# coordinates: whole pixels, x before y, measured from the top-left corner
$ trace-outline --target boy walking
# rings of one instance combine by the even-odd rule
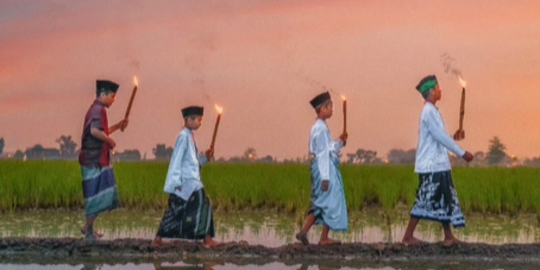
[[[93,226],[98,214],[118,208],[119,204],[118,192],[111,162],[110,152],[116,145],[114,140],[109,136],[118,129],[125,129],[128,124],[128,120],[123,120],[112,126],[108,126],[107,110],[114,102],[119,85],[111,81],[103,80],[96,80],[96,98],[86,114],[83,129],[81,148],[79,156],[79,163],[81,167],[83,180],[82,184],[85,206],[86,223],[81,230],[85,241],[94,241],[104,235],[95,232]]]
[[[333,104],[329,92],[325,92],[313,98],[310,102],[317,115],[317,119],[310,132],[309,146],[310,156],[312,159],[310,168],[311,172],[311,193],[310,206],[305,224],[299,233],[296,234],[296,239],[300,241],[305,245],[309,244],[307,233],[314,224],[323,226],[319,244],[326,245],[340,244],[341,243],[328,237],[328,233],[330,229],[334,231],[346,231],[348,228],[348,220],[347,211],[342,179],[339,167],[339,152],[346,143],[348,133],[341,134],[338,140],[333,141],[327,125],[325,121],[333,116]]]
[[[401,243],[408,245],[420,244],[420,240],[413,236],[414,231],[420,219],[426,219],[441,222],[445,236],[443,246],[450,246],[460,241],[453,234],[450,227],[450,223],[455,227],[465,227],[465,222],[451,175],[451,165],[449,159],[448,150],[470,163],[473,159],[473,155],[460,147],[454,140],[460,140],[464,138],[464,131],[457,131],[452,139],[446,132],[442,117],[435,105],[441,98],[441,90],[436,77],[432,74],[421,80],[416,88],[421,94],[425,101],[420,118],[419,134],[415,165],[415,171],[419,176],[420,181],[414,206],[411,211],[410,221]]]
[[[197,130],[201,125],[203,114],[203,107],[193,106],[182,109],[182,113],[184,120],[184,127],[178,136],[176,141],[174,150],[170,162],[167,177],[165,182],[164,191],[169,194],[168,208],[165,212],[156,236],[152,243],[152,246],[161,246],[166,244],[161,238],[203,239],[203,247],[208,248],[214,247],[222,244],[213,240],[214,234],[213,212],[210,201],[204,190],[200,172],[201,166],[211,160],[214,154],[214,149],[208,149],[205,154],[199,156],[194,138],[193,131]]]

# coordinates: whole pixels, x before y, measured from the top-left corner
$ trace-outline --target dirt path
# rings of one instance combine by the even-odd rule
[[[112,260],[116,262],[123,261],[145,261],[175,259],[226,260],[244,260],[252,258],[277,261],[334,259],[339,260],[349,260],[376,261],[380,260],[391,261],[453,260],[462,261],[481,261],[485,260],[496,261],[540,261],[540,245],[534,244],[516,244],[498,245],[476,244],[461,244],[446,248],[439,243],[408,247],[401,244],[393,243],[366,244],[358,243],[346,243],[341,245],[323,247],[316,245],[305,246],[298,244],[291,244],[275,248],[234,242],[212,249],[204,249],[200,243],[184,241],[172,241],[169,246],[156,248],[150,247],[150,240],[132,239],[120,239],[109,241],[101,241],[90,244],[74,238],[0,238],[0,260],[5,261],[15,260],[20,257],[31,257],[37,260],[51,258],[67,260],[80,258],[93,259],[100,261]]]

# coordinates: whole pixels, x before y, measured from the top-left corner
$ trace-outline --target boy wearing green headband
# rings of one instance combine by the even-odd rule
[[[451,168],[448,153],[450,151],[468,162],[472,161],[473,155],[469,152],[462,149],[455,141],[459,140],[464,138],[464,131],[457,131],[453,138],[446,133],[442,116],[435,105],[441,98],[441,90],[436,77],[432,74],[421,80],[416,88],[425,100],[425,104],[420,117],[419,136],[415,162],[415,171],[419,176],[420,183],[417,192],[415,203],[411,211],[411,217],[402,242],[407,245],[419,244],[421,241],[413,236],[416,227],[420,219],[426,219],[441,222],[444,232],[443,246],[450,246],[460,241],[452,234],[450,223],[455,227],[465,227],[465,222],[451,176]]]

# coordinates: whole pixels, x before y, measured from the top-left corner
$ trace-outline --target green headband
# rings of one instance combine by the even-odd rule
[[[433,80],[429,80],[425,82],[420,86],[419,91],[419,92],[423,94],[424,93],[429,90],[435,87],[438,83],[439,82],[435,79]]]

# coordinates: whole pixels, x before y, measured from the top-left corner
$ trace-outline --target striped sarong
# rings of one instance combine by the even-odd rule
[[[453,227],[465,227],[465,221],[459,202],[456,190],[454,186],[451,174],[451,171],[442,171],[433,173],[419,174],[419,186],[417,192],[415,203],[411,211],[411,217],[419,219],[425,219],[447,223],[445,222],[452,223]]]
[[[112,210],[119,207],[119,199],[117,187],[112,167],[92,168],[81,166],[83,180],[82,184],[85,206],[85,213],[86,217],[91,217],[103,212]]]
[[[165,212],[158,231],[157,236],[165,238],[199,239],[203,239],[207,235],[214,238],[214,231],[213,214],[210,201],[202,188],[193,192],[187,202],[174,194],[169,195],[168,208]]]

